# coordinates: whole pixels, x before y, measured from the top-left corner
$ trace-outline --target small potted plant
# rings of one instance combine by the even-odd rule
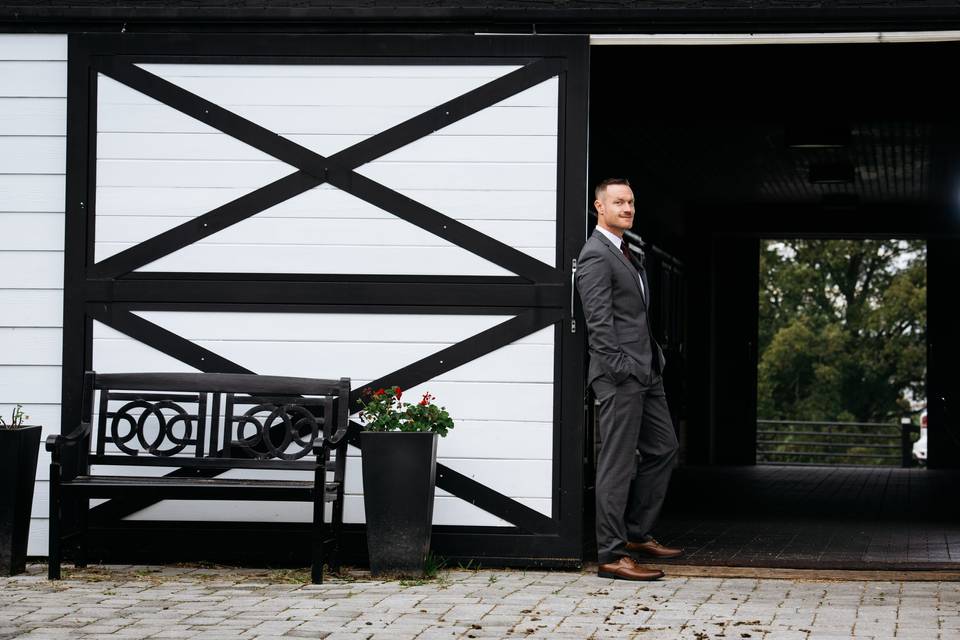
[[[373,390],[363,389],[360,416],[366,426],[360,435],[368,548],[371,574],[375,576],[388,575],[423,576],[429,550],[432,525],[438,436],[445,436],[455,425],[445,408],[434,404],[435,397],[426,392],[417,403],[402,402],[402,390],[398,387]]]
[[[12,411],[9,422],[0,415],[0,575],[10,576],[25,572],[27,546],[39,448],[42,427],[23,424],[30,417],[23,413],[22,406],[18,404]]]

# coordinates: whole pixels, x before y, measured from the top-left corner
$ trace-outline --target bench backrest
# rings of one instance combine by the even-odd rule
[[[330,380],[245,374],[194,373],[138,373],[98,374],[90,372],[85,375],[84,420],[93,424],[96,403],[96,432],[88,460],[92,464],[131,464],[134,456],[138,465],[215,468],[313,468],[317,462],[306,458],[322,441],[332,446],[344,437],[347,429],[350,379]]]

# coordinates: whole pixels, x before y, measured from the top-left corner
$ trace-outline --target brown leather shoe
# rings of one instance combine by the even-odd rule
[[[600,565],[598,569],[598,576],[604,578],[609,578],[625,580],[643,581],[656,580],[663,577],[664,573],[660,570],[641,567],[634,560],[628,556],[622,556],[617,561]]]
[[[653,538],[645,542],[626,542],[626,548],[628,552],[636,553],[640,553],[648,556],[662,559],[667,558],[673,558],[683,554],[683,548],[671,548],[662,545]]]

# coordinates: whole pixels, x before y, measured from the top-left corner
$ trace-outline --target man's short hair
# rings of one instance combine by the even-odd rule
[[[628,179],[623,178],[606,178],[595,186],[595,199],[600,200],[601,196],[606,190],[609,185],[623,185],[632,188]]]

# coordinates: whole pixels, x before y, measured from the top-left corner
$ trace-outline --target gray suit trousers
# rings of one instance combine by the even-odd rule
[[[629,555],[625,547],[626,541],[639,542],[649,540],[665,497],[678,447],[667,404],[661,377],[657,376],[652,384],[645,385],[632,375],[617,386],[606,376],[595,379],[592,386],[599,402],[599,426],[601,443],[597,462],[596,493],[598,559],[600,563],[615,561],[618,557]]]

